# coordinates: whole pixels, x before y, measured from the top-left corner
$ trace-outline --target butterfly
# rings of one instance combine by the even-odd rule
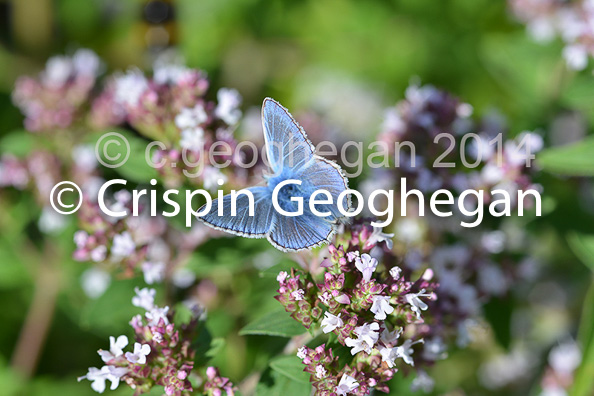
[[[266,238],[273,246],[282,251],[298,251],[319,246],[331,240],[344,216],[337,206],[338,196],[348,189],[348,181],[339,165],[316,154],[315,149],[303,129],[286,109],[273,99],[265,98],[262,108],[262,121],[268,162],[271,173],[264,175],[267,185],[248,188],[254,196],[254,216],[249,216],[249,201],[247,196],[242,194],[235,197],[236,216],[231,216],[232,197],[230,193],[222,197],[222,215],[219,215],[219,204],[218,199],[213,200],[211,210],[199,218],[205,223],[213,228],[237,235],[250,238]],[[329,192],[333,203],[316,203],[324,197],[317,197],[315,208],[326,216],[318,216],[311,211],[309,201],[311,194],[320,188]],[[278,205],[283,211],[292,212],[298,210],[298,203],[292,198],[303,199],[303,213],[297,216],[287,216],[275,209],[272,201],[275,187],[278,193],[277,198]],[[291,179],[301,181],[300,185],[289,183],[285,185],[278,185]],[[350,209],[350,200],[342,208]]]

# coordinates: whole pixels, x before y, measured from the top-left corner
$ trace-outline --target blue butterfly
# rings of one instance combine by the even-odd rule
[[[307,137],[305,132],[286,109],[273,99],[267,98],[263,101],[262,118],[266,149],[271,174],[265,175],[267,186],[257,186],[249,188],[254,198],[254,216],[249,216],[249,199],[244,193],[236,197],[236,216],[231,216],[231,194],[225,195],[222,199],[223,215],[218,214],[218,199],[213,200],[210,211],[199,218],[211,227],[244,237],[255,238],[267,238],[272,245],[283,251],[297,251],[311,248],[329,242],[335,234],[338,224],[344,216],[338,209],[337,202],[339,194],[348,189],[348,181],[339,165],[316,154],[314,146]],[[300,180],[301,184],[286,184],[278,189],[278,206],[285,211],[292,212],[298,210],[298,204],[290,197],[303,197],[303,214],[296,216],[285,216],[275,209],[272,202],[273,191],[278,184],[291,179]],[[333,203],[325,204],[316,203],[315,208],[327,216],[323,217],[312,213],[309,204],[309,196],[318,189],[323,189],[329,192]],[[346,211],[350,208],[350,199],[344,206]],[[324,198],[318,196],[317,201]]]

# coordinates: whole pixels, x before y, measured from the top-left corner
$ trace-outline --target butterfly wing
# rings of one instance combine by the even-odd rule
[[[284,251],[297,251],[305,249],[309,249],[323,244],[329,242],[332,238],[336,230],[336,226],[322,218],[314,215],[306,211],[303,215],[294,217],[278,215],[275,218],[275,222],[273,228],[267,237],[270,243],[274,245],[277,249]]]
[[[262,118],[268,161],[274,174],[278,175],[286,168],[290,168],[296,170],[300,168],[313,158],[315,151],[314,147],[307,137],[304,131],[293,118],[287,109],[271,98],[266,98],[263,103],[262,112]]]
[[[210,212],[199,218],[204,222],[211,227],[244,237],[255,238],[260,238],[264,237],[271,231],[274,220],[277,215],[272,205],[270,190],[266,187],[257,186],[246,189],[251,191],[254,197],[254,216],[249,216],[249,198],[244,194],[236,196],[236,216],[231,216],[231,210],[232,198],[231,194],[227,194],[222,198],[223,216],[218,216],[218,199],[213,200]]]
[[[315,207],[320,212],[330,212],[331,216],[323,217],[326,221],[335,222],[344,216],[338,209],[338,198],[340,194],[348,189],[348,179],[344,176],[341,168],[334,162],[319,156],[315,155],[315,160],[308,163],[297,172],[294,178],[301,180],[305,195],[309,198],[316,190],[324,190],[329,192],[332,198],[332,204],[316,204]],[[346,195],[343,199],[342,207],[346,212],[351,208],[350,196]],[[305,206],[304,211],[310,212],[309,203]],[[322,195],[317,199],[323,199]]]
[[[304,199],[304,215],[292,217],[278,214],[272,204],[272,189],[265,187],[251,187],[254,198],[255,216],[249,216],[249,199],[242,195],[237,198],[237,216],[231,216],[231,195],[223,196],[223,216],[218,216],[218,200],[213,200],[211,211],[200,219],[214,228],[245,237],[258,238],[266,236],[275,247],[284,251],[297,251],[314,247],[330,241],[336,230],[336,224],[341,215],[335,204],[316,206],[320,212],[331,211],[331,216],[319,217],[310,212],[307,199]],[[333,162],[316,155],[314,147],[303,130],[284,107],[272,99],[266,98],[263,104],[262,117],[268,161],[273,174],[284,179],[298,179],[302,181],[302,195],[309,197],[316,189],[324,189],[330,192],[335,203],[339,194],[348,188],[348,183],[339,166]]]

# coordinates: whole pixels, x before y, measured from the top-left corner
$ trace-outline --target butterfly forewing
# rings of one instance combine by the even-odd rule
[[[285,169],[297,170],[303,166],[312,159],[315,151],[313,146],[306,136],[304,131],[297,123],[286,109],[277,102],[270,98],[266,98],[263,103],[262,116],[266,145],[266,150],[270,166],[274,174],[279,174]]]

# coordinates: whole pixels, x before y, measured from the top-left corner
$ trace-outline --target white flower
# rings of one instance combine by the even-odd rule
[[[368,254],[366,253],[356,258],[355,263],[356,268],[363,274],[363,278],[365,282],[369,282],[372,274],[375,270],[377,268],[378,262],[375,258],[373,258]]]
[[[489,144],[489,137],[483,134],[478,135],[474,135],[479,137],[475,139],[471,139],[471,142],[467,146],[467,150],[472,157],[476,159],[480,159],[484,161],[490,159],[494,155],[495,149],[493,145]]]
[[[196,276],[194,272],[189,269],[185,267],[176,268],[173,273],[172,277],[172,281],[175,286],[179,288],[187,288],[191,286],[196,280]]]
[[[164,279],[165,273],[165,267],[166,269],[165,263],[161,262],[154,262],[146,261],[142,264],[141,268],[143,272],[145,282],[148,284],[159,283]]]
[[[90,172],[94,170],[97,166],[98,162],[95,154],[94,147],[90,145],[78,145],[73,148],[72,153],[72,157],[76,165],[76,168],[82,170],[86,172]]]
[[[106,387],[106,380],[112,381],[111,382],[110,390],[114,390],[119,386],[120,378],[128,372],[127,368],[121,367],[108,366],[104,366],[100,369],[94,367],[88,368],[88,372],[85,376],[77,377],[79,382],[84,379],[87,379],[92,382],[91,386],[93,390],[99,393],[103,393]]]
[[[142,72],[136,69],[127,71],[124,75],[120,75],[115,78],[115,89],[114,100],[121,105],[136,106],[138,103],[141,96],[148,87],[148,83]]]
[[[148,326],[158,326],[161,319],[165,325],[169,324],[168,317],[167,319],[167,314],[169,310],[168,306],[162,308],[158,307],[153,308],[149,311],[145,313],[145,316],[148,320]]]
[[[344,343],[351,348],[351,354],[354,355],[361,351],[370,352],[372,348],[377,341],[379,337],[379,333],[378,332],[380,328],[378,323],[372,322],[373,323],[363,325],[359,327],[355,328],[354,332],[358,337],[357,339],[347,338]]]
[[[434,388],[435,382],[425,371],[419,370],[416,378],[412,381],[411,386],[411,390],[414,392],[421,390],[426,393],[432,392],[433,388]]]
[[[365,340],[360,337],[356,339],[350,338],[350,337],[345,339],[345,345],[351,348],[351,354],[354,355],[362,351],[364,351],[368,353],[371,351],[371,347],[365,342]]]
[[[356,380],[356,379],[346,374],[343,374],[339,383],[335,391],[336,391],[337,395],[343,396],[346,395],[356,389],[359,385],[359,384]]]
[[[123,354],[123,350],[128,344],[128,338],[124,335],[117,337],[117,341],[114,336],[110,336],[110,351],[99,350],[98,353],[101,357],[104,362],[107,362],[113,359],[122,355]]]
[[[241,97],[237,90],[226,88],[220,88],[217,94],[218,104],[215,110],[215,115],[229,125],[235,125],[240,119],[242,114],[240,109],[237,109],[241,103]]]
[[[331,298],[331,294],[327,292],[324,292],[323,294],[319,296],[319,298],[325,305],[329,305],[330,300]]]
[[[390,296],[381,296],[377,295],[373,297],[373,302],[370,310],[375,314],[374,318],[378,320],[385,320],[387,316],[393,312],[394,308],[389,304]]]
[[[340,314],[336,316],[328,312],[325,312],[325,316],[323,320],[322,321],[321,326],[324,333],[328,333],[333,331],[337,328],[343,326],[343,322],[340,318]]]
[[[379,351],[382,357],[382,361],[387,363],[388,367],[390,368],[394,367],[395,363],[395,359],[398,357],[396,348],[388,347],[381,347],[380,346]]]
[[[506,236],[503,231],[495,230],[497,231],[486,232],[481,238],[481,245],[490,253],[496,253],[494,254],[500,253],[504,250],[505,246]]]
[[[288,273],[285,271],[280,271],[276,278],[276,279],[279,283],[283,283],[287,278],[288,277]]]
[[[162,333],[158,332],[153,332],[152,334],[154,342],[160,343],[164,341]]]
[[[139,289],[138,287],[134,288],[136,295],[132,299],[132,304],[137,307],[140,307],[148,311],[152,310],[154,307],[154,297],[156,293],[156,290],[147,288]]]
[[[533,154],[542,150],[544,146],[544,142],[542,136],[534,132],[528,131],[524,131],[520,133],[516,139],[518,141],[524,143],[526,151],[528,151]]]
[[[95,77],[99,72],[101,64],[100,60],[96,53],[91,50],[87,49],[79,49],[73,54],[72,61],[73,67],[77,74],[91,77]]]
[[[216,191],[219,187],[218,182],[220,178],[224,184],[227,180],[227,176],[222,173],[219,168],[211,167],[205,167],[203,174],[203,184],[205,189],[212,191]]]
[[[585,69],[588,63],[588,56],[587,49],[584,45],[580,44],[573,44],[566,46],[563,50],[563,56],[568,66],[572,69],[577,70],[581,70]]]
[[[39,230],[47,234],[52,234],[57,233],[65,228],[67,224],[67,218],[57,212],[51,207],[44,207],[38,222]]]
[[[347,251],[346,256],[349,262],[351,262],[355,260],[359,257],[360,257],[360,252],[358,251],[351,251],[353,252],[348,252]]]
[[[142,345],[139,343],[134,343],[134,353],[126,352],[125,356],[127,360],[131,363],[136,364],[146,364],[146,357],[151,351],[150,345],[146,344]]]
[[[86,295],[91,299],[95,299],[101,296],[107,289],[111,281],[111,277],[109,273],[100,269],[95,267],[91,267],[91,268],[85,271],[81,276],[81,286]]]
[[[542,392],[537,396],[568,396],[567,390],[558,384],[551,384],[545,383],[543,386]]]
[[[304,294],[305,294],[304,290],[300,289],[297,289],[291,293],[291,296],[297,301],[303,300],[304,298]]]
[[[393,279],[398,280],[400,277],[402,270],[400,267],[396,266],[392,267],[389,272]]]
[[[407,125],[400,114],[397,109],[393,107],[385,111],[384,118],[382,125],[382,131],[389,132],[398,136],[402,135],[406,131]]]
[[[549,354],[548,359],[549,363],[556,373],[560,373],[566,375],[570,375],[581,364],[582,356],[579,346],[573,341],[569,340],[553,348]]]
[[[408,217],[403,217],[397,222],[396,227],[396,233],[399,239],[400,240],[408,244],[412,244],[418,242],[423,238],[424,232],[423,224],[421,219]]]
[[[46,65],[41,77],[44,84],[55,87],[61,87],[66,83],[72,74],[73,70],[73,65],[71,59],[65,56],[53,56],[46,61]]]
[[[415,351],[411,347],[416,344],[425,342],[422,339],[414,342],[407,338],[402,345],[395,348],[397,356],[403,359],[405,363],[410,364],[408,365],[414,366],[414,362],[412,358],[412,353]]]
[[[503,272],[499,266],[491,263],[486,263],[482,269],[478,273],[478,284],[480,289],[485,292],[489,293],[491,295],[502,295],[507,290],[508,286],[508,282]]]
[[[429,340],[424,343],[423,354],[423,359],[430,361],[435,361],[444,359],[448,357],[447,351],[447,347],[440,337],[436,337]]]
[[[427,297],[432,295],[430,294],[424,294],[425,289],[421,289],[420,293],[410,293],[405,296],[406,300],[411,306],[412,311],[415,313],[418,319],[421,319],[421,312],[428,308],[427,304],[422,301],[419,297]]]
[[[388,329],[384,329],[381,334],[380,338],[383,343],[387,345],[394,345],[399,338],[403,331],[403,330],[404,329],[400,328],[397,330],[389,331]]]
[[[120,234],[116,234],[113,239],[113,244],[111,248],[112,257],[117,261],[129,256],[136,251],[136,245],[132,238],[131,234],[127,231],[125,231]]]
[[[180,145],[183,149],[195,151],[199,151],[202,149],[204,141],[203,138],[204,134],[204,130],[200,127],[194,127],[190,128],[182,129],[181,134]]]
[[[325,377],[326,377],[327,373],[326,369],[321,365],[319,363],[316,367],[316,378],[321,379]]]
[[[545,43],[552,40],[555,36],[555,32],[556,28],[551,18],[547,16],[542,16],[528,22],[526,27],[529,35],[537,42]]]
[[[368,243],[373,244],[378,244],[382,242],[386,242],[386,245],[390,251],[393,247],[393,242],[392,238],[394,237],[394,233],[383,233],[382,229],[383,228],[374,226],[373,228],[373,232],[368,241]]]
[[[467,103],[459,103],[456,108],[456,113],[459,117],[464,118],[468,118],[473,114],[474,110],[473,106]]]
[[[307,348],[305,346],[301,346],[303,347],[298,348],[297,355],[297,357],[301,359],[302,361],[307,356],[306,351],[307,353]]]
[[[161,64],[156,62],[153,69],[153,79],[156,83],[161,85],[168,84],[176,84],[186,75],[192,71],[188,68],[182,65],[174,64]]]
[[[105,260],[107,255],[107,250],[106,246],[102,245],[100,245],[93,249],[90,253],[91,260],[95,262],[100,262]]]
[[[82,230],[79,230],[74,233],[74,237],[73,238],[74,242],[79,249],[84,247],[88,241],[89,235],[86,231]]]
[[[183,108],[180,112],[175,118],[175,125],[181,130],[198,127],[202,124],[208,120],[208,116],[202,104],[198,104],[192,108]]]

